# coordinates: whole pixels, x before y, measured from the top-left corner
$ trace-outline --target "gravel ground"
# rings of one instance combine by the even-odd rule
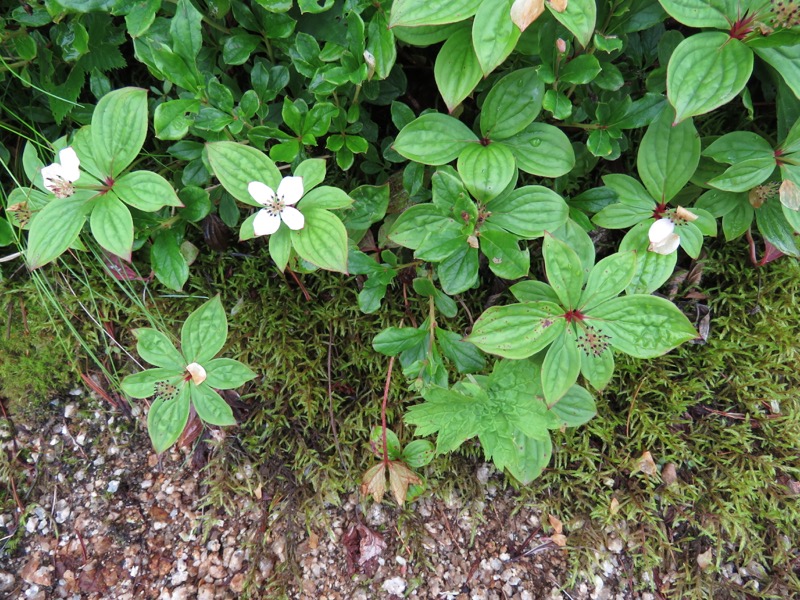
[[[54,417],[47,427],[32,431],[15,422],[13,436],[7,421],[1,437],[5,451],[30,450],[25,473],[35,483],[31,495],[20,499],[27,513],[8,511],[0,515],[0,535],[5,554],[0,554],[0,598],[43,600],[50,598],[200,600],[240,598],[250,592],[254,598],[342,599],[419,598],[469,600],[563,598],[568,600],[653,599],[651,594],[633,594],[617,575],[625,559],[621,542],[613,538],[597,552],[599,572],[585,575],[569,587],[565,556],[570,542],[553,534],[545,516],[517,506],[512,494],[494,487],[495,470],[487,465],[476,466],[476,475],[487,491],[480,501],[422,499],[413,504],[403,520],[394,506],[369,503],[363,515],[355,492],[340,505],[324,509],[310,525],[289,506],[281,514],[294,514],[300,518],[277,518],[272,500],[256,489],[252,498],[232,497],[233,511],[212,511],[205,506],[204,471],[192,468],[188,451],[171,451],[157,458],[143,432],[133,432],[128,416],[77,407],[100,404],[81,396],[78,389],[66,402],[53,403]]]

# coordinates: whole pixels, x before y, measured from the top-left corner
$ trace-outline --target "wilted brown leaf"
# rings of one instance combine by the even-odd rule
[[[548,520],[550,524],[553,528],[556,534],[560,534],[563,533],[563,524],[561,520],[554,516],[548,513]]]
[[[550,5],[555,11],[560,13],[564,12],[567,8],[568,0],[549,0]]]
[[[363,496],[371,495],[377,503],[381,503],[386,490],[386,479],[385,466],[382,462],[367,470],[362,479],[361,492]]]
[[[781,204],[791,210],[797,211],[800,210],[800,188],[792,181],[786,178],[782,183],[779,189],[779,196]]]
[[[710,548],[697,556],[697,563],[700,569],[703,570],[707,569],[711,565],[713,561],[712,549]]]
[[[610,514],[614,515],[619,511],[620,505],[619,501],[615,496],[611,501],[609,505],[609,510]]]
[[[636,462],[636,470],[644,473],[650,476],[654,476],[658,473],[656,465],[650,452],[646,450]]]
[[[389,464],[389,476],[391,489],[398,504],[402,506],[406,498],[408,486],[411,484],[417,484],[421,483],[421,479],[404,464],[400,462],[392,461]]]
[[[677,479],[676,466],[672,463],[667,463],[662,470],[662,479],[665,485],[668,486],[676,482],[678,478]]]
[[[514,24],[522,31],[523,31],[544,12],[544,0],[515,0],[511,8],[511,18]]]

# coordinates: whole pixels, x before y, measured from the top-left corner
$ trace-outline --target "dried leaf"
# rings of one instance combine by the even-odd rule
[[[565,547],[567,543],[567,539],[566,536],[560,533],[557,533],[550,536],[551,541],[555,544],[560,547]]]
[[[657,468],[652,456],[649,451],[645,451],[642,455],[637,461],[636,466],[636,470],[644,473],[650,476],[655,476],[657,473]]]
[[[376,503],[381,503],[386,490],[386,481],[385,466],[382,462],[370,468],[364,475],[362,479],[361,492],[363,496],[372,495]]]
[[[611,501],[609,506],[609,510],[610,514],[615,515],[619,511],[620,505],[619,501],[615,496]]]
[[[379,557],[387,546],[382,535],[370,529],[363,525],[359,524],[358,530],[361,537],[359,546],[360,556],[357,563],[362,566],[373,558]]]
[[[563,13],[567,8],[568,0],[549,0],[550,5],[556,12]]]
[[[701,570],[707,569],[713,562],[712,550],[710,547],[708,550],[698,555],[696,560],[698,565]]]
[[[676,482],[678,478],[677,477],[676,466],[672,463],[667,463],[662,470],[662,479],[665,485],[668,486]]]
[[[544,0],[515,0],[511,8],[511,18],[514,24],[522,31],[523,31],[544,12]]]
[[[800,189],[793,181],[786,179],[782,183],[779,189],[779,196],[781,204],[791,210],[795,211],[800,210]]]
[[[109,274],[118,280],[125,281],[147,281],[151,277],[142,277],[119,257],[108,253],[103,253],[102,260],[104,265]]]
[[[417,484],[421,483],[421,479],[407,467],[403,463],[392,461],[389,464],[389,476],[391,489],[398,504],[402,506],[406,498],[408,486],[411,484]]]
[[[552,515],[548,514],[548,521],[555,531],[556,534],[560,534],[563,533],[563,522],[556,517]]]

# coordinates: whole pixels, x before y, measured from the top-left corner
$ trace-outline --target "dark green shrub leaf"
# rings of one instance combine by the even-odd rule
[[[534,68],[516,69],[498,81],[487,96],[481,109],[481,131],[484,136],[492,140],[502,140],[510,137],[524,130],[538,115],[541,109],[544,92],[544,84],[538,77]]]
[[[452,161],[472,142],[478,141],[477,136],[465,125],[453,117],[438,113],[429,113],[418,118],[403,128],[392,146],[397,152],[406,158],[428,165],[443,165]]]
[[[434,76],[438,89],[451,113],[474,89],[483,76],[482,70],[473,48],[470,29],[460,29],[448,38],[437,55],[434,66]]]

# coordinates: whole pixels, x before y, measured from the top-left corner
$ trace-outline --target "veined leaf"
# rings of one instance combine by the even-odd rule
[[[248,190],[249,183],[255,181],[264,183],[272,189],[276,190],[282,178],[280,172],[272,161],[266,155],[252,147],[233,142],[222,141],[206,144],[206,150],[209,163],[215,175],[225,189],[235,198],[244,203],[255,206],[262,206],[253,199]]]
[[[347,269],[347,231],[340,219],[328,210],[317,208],[304,209],[305,225],[301,230],[292,230],[290,234],[293,247],[300,257],[320,268],[328,270],[346,273]]]
[[[410,27],[429,25],[439,25],[458,22],[466,19],[474,15],[481,4],[483,0],[465,0],[458,2],[453,2],[449,0],[396,0],[392,6],[389,22],[389,27],[403,26]]]
[[[434,165],[443,165],[452,161],[472,142],[477,142],[478,138],[468,127],[455,118],[439,113],[429,113],[416,119],[404,127],[393,144],[394,150],[406,158],[425,164]]]
[[[485,203],[498,196],[508,185],[514,177],[515,167],[515,161],[514,156],[508,147],[501,143],[497,142],[484,145],[477,143],[469,144],[458,157],[457,168],[465,185],[474,198]]]
[[[155,450],[159,455],[175,443],[187,424],[190,411],[190,396],[187,386],[183,386],[175,399],[156,398],[149,410],[147,420],[148,433]]]
[[[105,176],[115,178],[137,158],[146,137],[148,121],[146,90],[139,88],[127,87],[110,92],[101,98],[96,107],[92,117],[91,135],[94,161]]]
[[[504,357],[517,359],[526,358],[547,347],[557,336],[562,334],[567,324],[563,317],[564,309],[556,304],[545,302],[533,302],[496,307],[492,307],[485,311],[476,322],[471,333],[466,339],[484,351]]]
[[[544,84],[537,74],[535,68],[530,67],[515,70],[502,78],[493,86],[482,106],[480,124],[482,134],[493,141],[506,139],[520,132],[533,122],[540,112],[544,95]],[[495,7],[488,1],[485,5]]]
[[[437,55],[434,66],[434,77],[438,88],[448,108],[451,113],[474,89],[483,76],[479,62],[472,44],[471,33],[468,29],[461,29],[454,33],[444,44]]]
[[[543,252],[547,277],[549,283],[560,299],[563,306],[567,309],[575,309],[580,298],[583,281],[583,269],[577,254],[563,242],[550,235],[545,235]]]
[[[219,296],[215,296],[192,312],[183,324],[181,332],[181,348],[188,363],[204,363],[213,358],[223,347],[227,338],[228,325],[224,309]]]

